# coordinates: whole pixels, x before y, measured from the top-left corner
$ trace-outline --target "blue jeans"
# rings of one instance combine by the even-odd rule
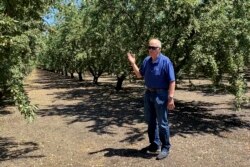
[[[159,90],[152,92],[148,90],[145,92],[144,99],[144,112],[146,121],[148,124],[148,132],[149,142],[152,144],[156,144],[159,146],[161,144],[161,149],[164,150],[169,151],[171,145],[170,144],[170,132],[168,122],[168,112],[167,107],[168,91],[166,90]]]

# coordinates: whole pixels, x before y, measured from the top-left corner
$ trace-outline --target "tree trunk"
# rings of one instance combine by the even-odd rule
[[[79,80],[79,81],[83,81],[82,74],[82,72],[78,72]]]
[[[117,83],[115,88],[117,92],[122,89],[122,84],[124,80],[126,77],[124,74],[120,76],[117,76]]]
[[[74,74],[72,73],[70,73],[71,78],[74,78]]]
[[[98,83],[98,79],[99,77],[98,76],[94,76],[93,81],[93,83],[97,85]]]
[[[68,73],[66,69],[64,74],[66,75],[64,76],[68,76]]]

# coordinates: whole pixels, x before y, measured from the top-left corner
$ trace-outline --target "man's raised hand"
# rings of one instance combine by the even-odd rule
[[[135,64],[136,58],[135,60],[135,55],[130,52],[128,52],[127,55],[128,59],[131,64]]]

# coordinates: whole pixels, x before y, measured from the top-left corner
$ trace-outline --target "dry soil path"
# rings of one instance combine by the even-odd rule
[[[143,108],[142,101],[143,87],[137,84],[124,83],[125,89],[118,93],[113,91],[114,78],[102,77],[99,86],[92,85],[88,77],[82,82],[42,70],[34,70],[25,82],[25,88],[33,104],[38,105],[39,109],[35,122],[31,124],[27,123],[18,112],[14,112],[16,108],[10,107],[0,108],[0,167],[97,167],[115,166],[122,167],[204,167],[250,167],[250,118],[249,107],[245,107],[242,112],[236,113],[232,110],[231,101],[233,97],[227,94],[219,94],[215,95],[200,91],[190,91],[184,84],[176,91],[177,109],[169,114],[169,118],[171,126],[171,137],[172,149],[168,158],[160,161],[155,160],[155,155],[144,155],[139,153],[140,149],[148,144],[146,129],[146,125],[143,120]],[[203,85],[205,81],[199,80],[194,83]]]

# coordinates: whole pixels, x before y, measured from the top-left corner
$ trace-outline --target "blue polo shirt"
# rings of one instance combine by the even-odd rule
[[[152,60],[151,56],[147,56],[144,60],[140,68],[140,73],[144,78],[145,82],[145,86],[149,88],[162,89],[168,89],[170,80],[171,81],[175,81],[175,77],[173,65],[169,58],[166,56],[160,53],[157,58],[155,62],[152,62]]]

